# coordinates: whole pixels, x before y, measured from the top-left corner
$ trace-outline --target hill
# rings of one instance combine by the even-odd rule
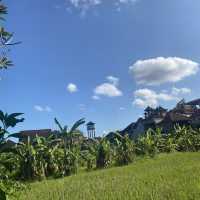
[[[200,153],[176,153],[172,154],[162,154],[153,159],[149,158],[143,158],[128,166],[112,168],[104,170],[100,170],[89,173],[80,172],[78,175],[65,178],[66,179],[49,180],[30,184],[30,188],[20,196],[20,200],[30,199],[31,200],[81,200],[134,200],[132,199],[141,200],[177,200],[200,199]]]

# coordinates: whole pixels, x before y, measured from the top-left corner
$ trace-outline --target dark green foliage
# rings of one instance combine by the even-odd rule
[[[159,153],[168,153],[176,151],[186,152],[187,151],[200,151],[200,130],[195,130],[190,127],[183,127],[177,126],[174,132],[163,136],[161,129],[152,130],[150,129],[136,140],[130,139],[128,135],[122,136],[116,132],[112,138],[112,142],[111,144],[107,138],[102,138],[101,140],[85,139],[76,141],[76,136],[80,136],[81,132],[76,130],[84,122],[83,118],[75,123],[69,131],[66,126],[63,128],[56,118],[55,121],[61,131],[58,135],[59,139],[56,139],[54,135],[48,138],[36,137],[31,144],[29,139],[26,144],[21,144],[9,149],[5,149],[3,153],[0,154],[0,171],[8,176],[10,180],[15,179],[26,180],[43,179],[47,177],[57,177],[68,176],[77,172],[79,166],[84,167],[89,171],[95,168],[101,169],[110,167],[115,165],[122,166],[133,162],[135,157],[139,155],[154,157]],[[17,113],[9,115],[0,113],[0,117],[4,124],[3,128],[11,127],[24,120],[15,118],[21,115],[21,113]],[[6,190],[0,185],[1,195],[7,194]],[[9,119],[13,119],[5,122],[4,118]]]
[[[86,142],[82,144],[81,151],[81,156],[82,160],[86,162],[87,170],[89,171],[93,169],[96,161],[97,149],[97,141],[93,140],[90,140],[90,143],[86,143]]]
[[[0,188],[0,199],[2,200],[6,200],[7,199],[6,194],[3,190],[3,189]]]
[[[7,7],[5,5],[1,4],[0,3],[0,20],[4,20],[3,16],[6,14],[7,14]],[[1,3],[1,0],[0,2]]]
[[[16,192],[24,190],[26,188],[25,185],[17,181],[10,179],[11,178],[6,175],[1,173],[0,174],[0,200],[6,200],[11,199],[8,197],[12,197],[17,200],[19,196],[20,195]]]
[[[6,53],[7,55],[7,49],[6,49],[10,41],[13,36],[12,34],[6,31],[5,30],[4,28],[0,26],[0,46],[1,50],[0,55],[0,70],[2,69],[6,69],[14,64],[11,63],[13,62],[8,59]],[[3,16],[7,14],[7,7],[2,4],[0,0],[0,21],[5,20]]]
[[[43,178],[44,177],[54,176],[54,175],[59,173],[58,170],[58,161],[57,163],[58,157],[61,155],[57,154],[56,156],[56,152],[58,151],[60,143],[60,139],[54,139],[54,137],[52,136],[47,137],[49,138],[39,137],[37,136],[33,144],[33,145],[36,150],[36,159],[38,163],[38,168],[42,169],[39,174],[41,174]]]
[[[132,162],[133,162],[135,155],[135,145],[133,141],[133,140],[130,139],[128,135],[122,136],[120,134],[116,133],[116,140],[115,138],[116,144],[116,164],[119,165],[127,165]]]
[[[108,167],[111,163],[112,160],[110,159],[112,158],[111,149],[110,143],[106,138],[102,138],[97,147],[96,165],[97,168],[104,168]]]
[[[8,58],[4,56],[3,56],[1,57],[0,58],[0,69],[6,69],[11,66],[13,66],[13,65],[12,61],[8,60]]]
[[[137,149],[136,149],[137,154],[142,155],[147,155],[153,157],[157,154],[159,150],[158,149],[158,139],[156,134],[152,131],[154,130],[149,129],[146,133],[145,135],[139,137],[139,138],[136,142]]]
[[[0,70],[5,69],[6,69],[11,66],[13,66],[13,64],[11,60],[10,61],[7,55],[9,50],[9,47],[18,44],[20,44],[20,42],[12,42],[13,37],[13,33],[11,33],[7,31],[1,26],[0,27],[0,46],[1,50],[0,51]],[[3,5],[1,1],[0,2],[0,21],[4,21],[5,19],[4,17],[7,13],[7,7]]]
[[[24,121],[24,118],[17,118],[20,116],[24,114],[22,113],[14,113],[10,114],[4,113],[4,112],[0,110],[0,120],[1,124],[0,129],[0,143],[4,141],[6,133],[7,135],[8,133],[8,136],[12,136],[13,135],[9,135],[8,129],[8,128],[13,127],[14,127],[19,123]]]
[[[80,133],[76,131],[78,128],[80,126],[85,123],[85,122],[84,118],[81,119],[74,123],[74,124],[70,130],[68,132],[68,127],[66,126],[63,127],[55,117],[55,122],[58,126],[60,131],[60,135],[62,136],[64,148],[64,153],[63,164],[64,168],[63,175],[66,176],[77,172],[78,160],[77,148],[74,144],[73,137]]]
[[[185,151],[183,152],[190,151],[199,151],[200,149],[200,129],[193,129],[190,127],[183,126],[183,127],[178,126],[174,128],[176,129],[175,130],[173,135],[175,144],[176,144],[176,150],[179,151]]]
[[[64,175],[67,175],[68,176],[72,174],[76,174],[78,169],[78,163],[79,153],[78,153],[76,148],[69,150],[66,151],[65,159],[64,157],[65,161],[64,165],[65,163],[64,170]]]

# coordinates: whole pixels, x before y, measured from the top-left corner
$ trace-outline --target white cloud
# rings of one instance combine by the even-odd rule
[[[81,15],[85,15],[88,10],[92,8],[94,8],[100,5],[108,3],[107,2],[107,0],[65,0],[67,7],[71,9],[72,8],[80,11],[81,13]],[[127,5],[135,3],[135,2],[139,0],[113,0],[111,1],[110,1],[112,6],[117,7],[117,9],[119,9],[121,5],[126,5],[127,3]]]
[[[172,90],[172,94],[178,96],[179,95],[190,94],[191,93],[191,89],[189,88],[179,88],[173,87]]]
[[[45,108],[46,113],[47,112],[52,112],[52,111],[51,107],[47,106]]]
[[[151,90],[147,88],[136,90],[134,93],[135,100],[134,100],[133,104],[142,108],[144,108],[148,106],[155,107],[159,105],[160,101],[177,101],[184,97],[184,95],[190,94],[191,93],[191,89],[189,88],[178,88],[174,87],[169,91],[165,90],[161,92],[157,92],[153,90]]]
[[[125,110],[127,108],[123,107],[120,107],[119,110]]]
[[[193,61],[186,59],[175,57],[170,57],[166,58],[162,57],[158,57],[156,58],[144,60],[139,60],[132,65],[129,69],[138,84],[151,85],[157,85],[169,82],[177,82],[191,75],[193,75],[197,73],[199,69],[199,64]]]
[[[71,9],[69,10],[72,11],[72,7],[73,8],[80,11],[82,17],[83,16],[84,16],[89,9],[93,7],[95,7],[101,4],[102,2],[102,0],[65,0],[67,5],[67,9]]]
[[[69,1],[74,7],[79,8],[84,7],[85,8],[89,8],[89,7],[98,5],[102,3],[102,0],[66,0]]]
[[[158,101],[155,99],[146,99],[136,98],[133,103],[133,105],[135,105],[141,108],[144,108],[148,106],[155,108],[158,104]]]
[[[48,106],[44,106],[44,107],[39,105],[35,105],[34,108],[36,111],[43,112],[52,112],[52,109]]]
[[[67,87],[67,90],[71,93],[77,92],[78,90],[77,86],[75,84],[71,83],[69,83]]]
[[[139,0],[116,0],[116,2],[123,4],[134,3],[135,3]]]
[[[177,100],[177,97],[172,95],[173,94],[162,93],[158,93],[152,90],[146,88],[144,89],[140,89],[135,91],[134,93],[135,99],[133,103],[135,105],[143,108],[148,106],[155,107],[159,105],[159,101],[170,101]]]
[[[123,94],[114,84],[108,83],[104,83],[96,87],[94,91],[95,95],[101,95],[111,97],[115,97],[122,96]]]
[[[119,84],[119,78],[112,76],[107,76],[106,79],[112,84],[116,86]]]
[[[41,106],[37,105],[36,106],[35,104],[34,109],[38,111],[43,112],[43,108]]]
[[[92,98],[94,100],[99,100],[101,98],[99,96],[95,95],[93,95]]]

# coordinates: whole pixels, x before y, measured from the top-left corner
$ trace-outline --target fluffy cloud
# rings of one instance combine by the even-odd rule
[[[75,7],[87,7],[94,6],[98,5],[102,3],[102,0],[66,0],[69,2]]]
[[[96,100],[100,99],[99,95],[110,97],[115,97],[122,96],[123,94],[121,90],[119,89],[118,88],[119,82],[119,78],[112,76],[107,76],[106,78],[108,82],[104,83],[101,83],[103,84],[97,86],[94,90],[94,95],[91,97],[95,100]]]
[[[84,15],[87,11],[88,10],[91,8],[98,6],[102,4],[105,4],[107,0],[65,0],[66,3],[68,8],[72,8],[80,10],[82,15]],[[132,4],[136,2],[138,0],[114,0],[110,1],[112,5],[118,9],[121,6],[119,5],[126,4]]]
[[[166,90],[159,93],[160,92],[156,92],[153,90],[147,89],[147,88],[136,90],[134,93],[135,100],[134,100],[133,104],[139,107],[144,108],[148,106],[153,107],[155,107],[159,105],[160,101],[177,101],[181,99],[185,95],[191,93],[191,89],[187,88],[179,88],[173,87],[170,92],[166,91]]]
[[[67,87],[67,90],[71,93],[77,92],[78,90],[77,86],[75,84],[71,83],[69,83]]]
[[[43,112],[52,112],[52,110],[49,106],[45,106],[45,107],[39,105],[35,105],[34,108],[36,111]]]
[[[191,93],[191,89],[189,88],[179,88],[173,87],[172,90],[172,94],[176,96],[180,95],[189,94]]]
[[[107,80],[112,84],[116,86],[119,84],[119,78],[112,76],[107,76]]]
[[[122,96],[122,92],[113,84],[109,83],[104,83],[100,85],[95,88],[94,93],[97,95],[101,95],[111,97],[115,97]]]
[[[199,69],[199,64],[193,61],[186,59],[175,57],[170,57],[166,58],[162,57],[158,57],[156,58],[144,60],[140,60],[134,63],[129,69],[132,74],[135,78],[138,84],[153,85],[157,85],[169,82],[177,82],[191,75],[193,75],[197,73]]]
[[[70,6],[81,11],[81,15],[85,15],[86,12],[89,8],[97,6],[101,4],[103,2],[100,0],[66,0],[66,2],[70,4]]]
[[[100,98],[99,96],[95,95],[94,96],[93,94],[92,99],[97,100],[101,99]]]
[[[135,99],[133,103],[135,105],[143,108],[149,106],[154,107],[158,106],[159,102],[159,100],[166,101],[170,101],[178,99],[174,96],[170,94],[164,93],[157,93],[154,91],[146,88],[144,89],[140,89],[135,91],[134,93]]]

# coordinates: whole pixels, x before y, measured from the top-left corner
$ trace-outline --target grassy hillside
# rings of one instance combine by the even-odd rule
[[[156,158],[152,159],[145,159],[139,160],[133,164],[125,167],[113,168],[105,170],[101,170],[88,173],[80,173],[75,176],[68,177],[64,179],[43,181],[31,184],[30,189],[23,193],[20,200],[66,200],[131,200],[135,199],[138,200],[184,200],[190,200],[200,199],[200,153],[177,153],[166,155],[167,154],[160,155]]]

